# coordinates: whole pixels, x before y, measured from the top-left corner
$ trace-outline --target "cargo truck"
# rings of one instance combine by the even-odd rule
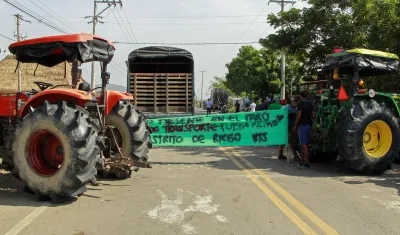
[[[194,64],[193,55],[188,51],[184,49],[172,47],[151,46],[137,49],[133,51],[129,54],[127,63],[128,69],[128,78],[127,91],[134,96],[133,104],[148,118],[157,117],[182,116],[194,115]]]

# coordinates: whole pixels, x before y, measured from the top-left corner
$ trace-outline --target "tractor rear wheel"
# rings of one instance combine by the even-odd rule
[[[15,141],[13,145],[15,172],[22,182],[23,181],[29,189],[37,195],[50,197],[52,199],[62,196],[78,196],[82,194],[86,191],[86,184],[96,176],[97,172],[95,167],[96,163],[100,162],[100,149],[97,143],[98,132],[100,131],[99,126],[90,119],[89,114],[86,110],[73,104],[69,104],[64,101],[57,103],[50,103],[47,100],[36,109],[30,108],[30,112],[24,118],[15,135]]]
[[[150,136],[151,130],[147,123],[146,123],[144,115],[138,110],[128,101],[119,101],[106,118],[106,125],[113,126],[113,132],[119,146],[120,146],[123,157],[129,157],[136,161],[146,162],[148,159],[148,153],[152,146],[152,142]],[[111,130],[107,129],[106,135],[111,139],[111,150],[118,153],[118,150],[113,141]]]
[[[351,109],[341,115],[337,122],[338,144],[338,148],[339,154],[348,168],[368,175],[377,174],[381,174],[389,168],[398,155],[399,132],[398,121],[391,111],[386,107],[384,103],[380,104],[373,100],[370,101],[362,101],[355,103]]]

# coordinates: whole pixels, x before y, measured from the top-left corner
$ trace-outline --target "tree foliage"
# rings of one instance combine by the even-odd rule
[[[281,70],[280,65],[280,53],[277,51],[264,48],[260,49],[257,49],[251,46],[244,46],[239,49],[238,55],[231,62],[227,64],[228,72],[226,75],[226,86],[237,94],[244,92],[251,98],[265,97],[268,95],[279,93],[281,84],[280,77]],[[286,83],[290,83],[291,78],[296,78],[297,82],[301,78],[300,73],[302,65],[295,57],[288,57],[286,62]]]
[[[332,53],[333,48],[339,46],[345,49],[357,48],[358,47],[391,52],[400,55],[400,42],[398,39],[400,36],[400,1],[395,0],[309,0],[310,7],[301,9],[293,8],[282,14],[270,14],[268,17],[269,24],[276,29],[279,29],[275,34],[271,34],[266,38],[259,40],[264,47],[279,50],[283,50],[302,59],[307,73],[315,75],[316,69],[324,62],[326,55]],[[284,29],[280,29],[282,24]]]
[[[280,50],[286,51],[286,89],[290,90],[290,80],[294,77],[297,84],[302,80],[312,80],[316,78],[317,70],[325,61],[327,55],[333,52],[333,48],[340,47],[345,49],[360,48],[365,48],[390,52],[400,55],[400,0],[309,0],[310,7],[301,9],[293,8],[281,14],[269,14],[267,21],[277,32],[259,40],[263,48],[258,50],[250,46],[245,46],[240,49],[238,55],[227,65],[228,71],[225,85],[235,93],[243,91],[252,96],[264,96],[271,93],[278,93],[280,86]],[[393,75],[389,77],[377,78],[366,78],[367,83],[380,90],[391,91],[400,89],[400,75]]]

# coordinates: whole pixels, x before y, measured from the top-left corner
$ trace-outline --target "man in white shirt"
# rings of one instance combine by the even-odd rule
[[[256,108],[256,105],[253,101],[250,105],[251,112],[255,112]]]

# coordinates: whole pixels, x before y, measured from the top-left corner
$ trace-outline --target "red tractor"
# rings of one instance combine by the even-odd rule
[[[128,93],[105,90],[111,75],[107,70],[107,66],[113,58],[115,47],[112,43],[100,37],[89,34],[70,34],[36,38],[13,43],[9,47],[10,52],[15,55],[18,62],[27,63],[36,63],[44,66],[51,67],[66,61],[72,63],[72,85],[61,85],[55,86],[44,81],[35,83],[40,89],[27,92],[0,94],[0,157],[12,168],[12,174],[25,183],[27,189],[41,199],[48,198],[55,202],[59,198],[82,195],[86,190],[86,184],[94,181],[97,174],[113,174],[119,178],[128,178],[133,170],[137,171],[139,167],[152,168],[147,162],[149,149],[153,148],[150,136],[151,131],[142,113],[132,105],[133,96]],[[101,65],[101,87],[90,89],[90,84],[85,82],[78,85],[80,74],[79,64],[93,61],[99,61]]]

